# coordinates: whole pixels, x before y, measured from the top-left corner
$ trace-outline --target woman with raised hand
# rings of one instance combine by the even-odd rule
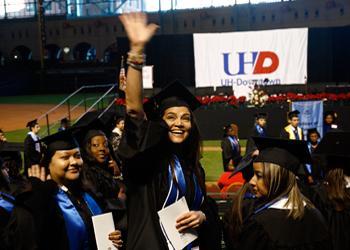
[[[70,132],[71,131],[62,131],[42,139],[47,146],[41,163],[42,167],[36,165],[29,168],[28,175],[30,177],[33,186],[33,190],[24,204],[32,211],[35,222],[36,232],[36,237],[39,245],[39,249],[58,249],[62,250],[66,249],[75,250],[97,249],[92,221],[92,216],[103,214],[103,202],[99,203],[92,195],[85,191],[80,179],[80,175],[83,164],[78,144]],[[116,247],[122,247],[121,232],[117,230],[108,235],[106,235]],[[46,170],[48,171],[50,178],[48,179],[45,174]]]
[[[184,87],[178,83],[171,84],[143,105],[142,84],[142,67],[145,63],[145,57],[144,52],[146,43],[151,39],[157,29],[156,24],[147,24],[146,15],[141,13],[132,13],[120,16],[130,42],[130,50],[127,61],[129,65],[125,93],[127,116],[126,114],[123,139],[119,147],[119,154],[123,162],[123,175],[126,181],[128,202],[128,230],[127,249],[137,250],[150,249],[155,250],[174,249],[161,223],[157,212],[185,197],[190,211],[181,215],[177,218],[176,227],[179,232],[186,232],[192,228],[199,233],[199,239],[188,245],[185,249],[192,249],[200,246],[200,249],[220,249],[220,228],[216,223],[217,216],[213,208],[209,206],[205,197],[204,172],[199,163],[200,153],[200,141],[198,129],[192,111],[201,105],[196,98]]]

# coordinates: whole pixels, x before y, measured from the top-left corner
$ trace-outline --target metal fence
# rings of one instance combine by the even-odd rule
[[[72,124],[78,121],[88,112],[95,110],[104,110],[110,107],[114,104],[117,97],[117,89],[116,84],[106,84],[104,85],[91,85],[83,86],[68,96],[58,104],[39,117],[38,116],[38,121],[42,124],[40,121],[45,121],[45,129],[42,129],[40,135],[42,137],[57,132],[58,129],[63,118],[67,118]],[[61,115],[57,117],[57,111]],[[62,109],[65,110],[62,113]]]

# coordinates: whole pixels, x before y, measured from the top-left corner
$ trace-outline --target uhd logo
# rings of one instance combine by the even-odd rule
[[[231,76],[251,74],[251,73],[245,71],[245,65],[251,65],[253,70],[252,69],[252,74],[268,74],[272,73],[276,71],[279,65],[279,59],[276,53],[269,51],[261,51],[259,52],[239,52],[235,55],[231,55],[231,53],[223,53],[224,65],[224,71],[227,75]],[[235,63],[237,59],[238,59],[238,64]],[[238,70],[237,68],[236,64],[238,66]]]

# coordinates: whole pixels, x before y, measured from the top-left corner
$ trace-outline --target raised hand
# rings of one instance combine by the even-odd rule
[[[40,167],[39,165],[33,165],[29,168],[28,169],[28,176],[31,177],[35,177],[41,180],[42,181],[46,181],[47,177],[46,176],[46,172],[44,167]]]
[[[113,173],[115,177],[120,176],[121,172],[118,165],[117,165],[116,161],[112,160],[111,159],[108,163],[108,167],[112,169],[113,169]]]
[[[120,15],[119,18],[122,23],[124,27],[130,42],[130,45],[132,50],[136,49],[140,51],[142,51],[145,45],[153,36],[158,28],[158,25],[152,23],[150,24],[147,23],[147,18],[146,14],[139,12],[137,13],[132,13]]]

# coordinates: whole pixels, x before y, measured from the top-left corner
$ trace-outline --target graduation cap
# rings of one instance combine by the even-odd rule
[[[252,156],[252,152],[249,153],[248,153],[243,157],[239,163],[235,168],[229,177],[230,178],[239,172],[242,172],[243,177],[247,183],[254,175],[253,170],[253,163],[256,156]]]
[[[150,119],[155,119],[160,118],[160,116],[167,108],[184,106],[189,108],[192,112],[193,111],[202,105],[193,94],[184,86],[178,81],[175,81],[167,86],[163,89],[157,94],[148,100],[144,105],[144,110],[149,120]]]
[[[38,124],[38,123],[37,119],[33,119],[35,120],[32,120],[28,122],[27,123],[26,127],[28,128],[32,128],[33,127],[37,124]]]
[[[51,153],[52,155],[55,151],[60,150],[70,150],[75,148],[79,148],[79,145],[73,135],[72,130],[64,130],[51,135],[45,137],[39,140],[41,142],[45,145],[46,149],[46,153]]]
[[[263,112],[259,112],[261,113],[256,113],[255,116],[256,120],[261,119],[266,119],[267,117],[267,113]]]
[[[92,111],[85,114],[79,121],[75,123],[72,127],[74,130],[74,134],[79,142],[82,142],[86,134],[89,130],[99,130],[103,131],[106,135],[108,137],[109,137],[114,127],[115,127],[114,120],[116,116],[116,112],[109,110],[105,110],[107,111]]]
[[[327,163],[327,169],[338,167],[350,167],[350,158],[348,150],[350,146],[350,131],[330,131],[324,136],[313,154],[322,155],[326,157]]]
[[[299,117],[297,116],[301,113],[297,110],[293,110],[295,111],[288,112],[288,116],[287,114],[288,118],[289,119],[291,120],[293,117]]]
[[[306,141],[284,139],[263,137],[252,137],[259,151],[259,155],[254,159],[254,162],[264,162],[273,163],[278,165],[296,174],[298,173],[299,168],[300,164],[311,163],[311,156]]]

